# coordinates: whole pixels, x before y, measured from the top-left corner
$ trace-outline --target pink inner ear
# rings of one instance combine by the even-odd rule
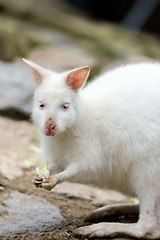
[[[81,68],[77,70],[74,70],[70,73],[69,74],[66,80],[66,82],[71,88],[75,90],[81,88],[83,85],[89,73],[89,68],[87,67],[83,67],[85,68]]]
[[[39,85],[42,81],[46,74],[46,70],[40,66],[29,60],[23,58],[22,60],[23,60],[25,64],[26,64],[31,68],[35,79],[37,84]]]
[[[33,68],[32,67],[32,71],[35,79],[38,85],[39,84],[42,82],[43,78],[41,74],[36,70]]]

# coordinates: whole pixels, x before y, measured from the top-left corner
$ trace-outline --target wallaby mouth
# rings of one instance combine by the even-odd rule
[[[56,133],[56,128],[57,130],[56,125],[56,124],[53,120],[49,120],[45,122],[44,127],[44,133],[48,136],[54,136]]]

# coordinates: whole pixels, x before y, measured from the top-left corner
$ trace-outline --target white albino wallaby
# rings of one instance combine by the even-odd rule
[[[40,128],[44,162],[49,161],[50,171],[54,170],[56,174],[45,180],[41,184],[43,188],[50,189],[64,180],[73,177],[84,181],[96,183],[132,196],[138,197],[140,204],[117,205],[104,207],[93,212],[86,220],[90,220],[117,213],[139,213],[139,221],[133,224],[113,223],[99,223],[79,228],[74,232],[78,235],[93,237],[129,236],[148,239],[160,239],[160,63],[139,63],[126,65],[107,72],[100,76],[83,88],[90,71],[88,67],[79,68],[63,73],[56,73],[43,68],[28,60],[23,60],[32,68],[37,85],[35,93],[32,117],[35,123]],[[35,178],[35,185],[38,185]]]

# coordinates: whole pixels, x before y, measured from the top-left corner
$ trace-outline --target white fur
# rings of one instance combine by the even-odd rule
[[[117,190],[130,195],[137,196],[142,203],[141,214],[141,219],[146,218],[146,209],[149,205],[153,210],[155,205],[160,199],[160,63],[138,63],[123,66],[105,73],[86,85],[85,87],[76,92],[66,85],[65,80],[67,73],[53,73],[38,86],[35,93],[33,112],[33,118],[35,122],[41,130],[41,136],[44,162],[49,161],[51,167],[62,171],[56,175],[57,179],[54,185],[70,177],[75,177],[80,180],[97,183],[102,186]],[[50,117],[58,124],[58,129],[55,136],[45,136],[43,129],[44,124]],[[59,106],[64,102],[70,102],[70,109],[64,113]],[[46,107],[42,112],[39,108],[39,101],[46,102]]]

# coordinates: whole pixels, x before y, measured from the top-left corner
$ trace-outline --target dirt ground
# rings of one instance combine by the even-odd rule
[[[67,239],[74,240],[78,239],[73,233],[76,228],[84,225],[83,218],[92,210],[101,206],[95,206],[97,205],[88,200],[68,197],[64,195],[57,193],[53,192],[49,192],[43,189],[36,189],[33,184],[31,180],[33,176],[33,172],[25,170],[23,177],[18,178],[12,182],[4,178],[1,182],[5,188],[5,191],[0,191],[1,201],[6,200],[6,194],[16,190],[22,193],[33,194],[42,197],[51,203],[60,208],[61,214],[65,217],[65,221],[59,226],[55,230],[48,232],[41,232],[35,235],[31,234],[22,234],[14,235],[11,237],[1,237],[0,240],[10,240],[14,239],[31,240],[69,240]],[[82,239],[88,239],[87,237]],[[118,238],[121,239],[121,240],[124,238]]]
[[[91,210],[95,208],[95,207],[91,205],[89,201],[84,200],[80,199],[71,199],[63,195],[51,192],[41,189],[36,189],[33,185],[31,181],[28,179],[32,179],[33,175],[29,172],[26,171],[24,177],[22,178],[18,178],[15,180],[11,182],[4,178],[1,182],[5,188],[5,191],[0,193],[1,197],[1,201],[5,199],[7,194],[8,193],[15,190],[23,193],[32,194],[45,198],[48,201],[54,205],[60,208],[61,214],[65,217],[65,221],[63,222],[61,226],[57,227],[54,231],[48,232],[42,232],[38,234],[35,235],[31,234],[23,234],[15,235],[12,237],[1,237],[0,239],[3,240],[21,239],[26,240],[34,239],[43,240],[58,239],[56,240],[65,239],[63,240],[70,239],[77,239],[72,233],[76,227],[81,226],[83,221],[82,220],[84,215],[90,211]]]

